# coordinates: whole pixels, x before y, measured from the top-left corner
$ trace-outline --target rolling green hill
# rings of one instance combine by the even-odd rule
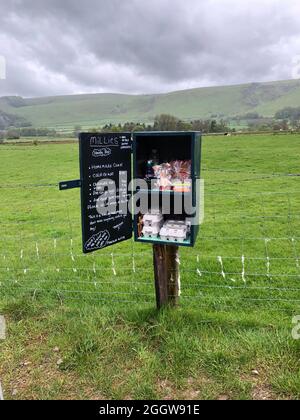
[[[152,122],[156,114],[169,113],[183,119],[198,119],[231,117],[251,112],[256,112],[266,117],[272,116],[279,110],[287,106],[295,107],[300,105],[300,80],[263,83],[255,83],[243,85],[203,88],[180,91],[165,94],[145,95],[97,94],[50,97],[26,99],[19,97],[0,97],[0,111],[23,118],[37,127],[72,128],[78,124],[85,128],[103,125],[108,122],[115,123],[130,121]]]

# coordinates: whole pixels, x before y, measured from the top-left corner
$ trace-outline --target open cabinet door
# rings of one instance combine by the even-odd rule
[[[132,238],[132,215],[128,209],[129,193],[128,187],[131,180],[132,137],[130,133],[82,133],[79,138],[80,144],[81,201],[82,221],[83,253],[89,253],[110,246]]]

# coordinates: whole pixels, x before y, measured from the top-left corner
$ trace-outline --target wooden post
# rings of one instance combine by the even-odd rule
[[[160,309],[163,307],[168,305],[173,306],[177,306],[179,302],[179,284],[180,280],[179,273],[179,246],[161,245],[153,245],[154,263],[155,284],[156,294],[157,308]]]

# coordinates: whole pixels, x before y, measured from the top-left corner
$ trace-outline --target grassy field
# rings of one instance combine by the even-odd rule
[[[55,128],[59,130],[73,130],[74,126],[79,124],[86,129],[101,126],[107,123],[122,123],[130,121],[139,122],[153,122],[155,116],[164,113],[168,113],[183,119],[188,119],[232,117],[236,115],[242,115],[248,112],[256,112],[266,117],[273,117],[278,110],[288,106],[297,107],[299,103],[300,91],[300,80],[285,81],[268,83],[257,83],[241,85],[192,89],[164,94],[148,95],[94,94],[26,99],[20,98],[0,98],[0,110],[27,119],[36,127],[42,127]]]
[[[78,178],[78,148],[76,144],[0,146],[1,161],[0,174],[1,213],[0,226],[0,314],[5,315],[8,326],[8,338],[0,344],[0,378],[6,399],[144,398],[227,399],[300,399],[300,342],[292,338],[292,317],[300,314],[300,216],[299,163],[300,135],[274,136],[204,137],[202,176],[205,180],[205,219],[195,249],[181,249],[181,276],[182,288],[181,307],[175,310],[167,309],[159,313],[155,309],[151,247],[128,242],[88,256],[81,255],[80,232],[79,191],[58,192],[58,181]]]

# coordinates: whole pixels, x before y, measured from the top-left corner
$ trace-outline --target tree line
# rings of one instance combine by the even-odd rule
[[[231,128],[228,120],[222,119],[196,119],[189,121],[185,121],[172,115],[167,114],[163,114],[156,116],[153,123],[132,122],[128,122],[116,124],[109,123],[102,127],[84,129],[78,124],[68,132],[65,129],[64,132],[50,128],[36,128],[23,123],[25,126],[21,127],[17,126],[22,123],[20,119],[15,120],[16,125],[3,130],[4,124],[4,118],[7,118],[7,114],[2,113],[0,116],[0,141],[5,139],[14,140],[24,137],[61,137],[72,136],[77,137],[81,131],[100,132],[124,132],[147,131],[200,131],[204,133],[220,133],[235,132],[237,128]],[[238,126],[246,123],[244,130],[249,131],[277,131],[300,130],[300,107],[287,107],[280,110],[272,117],[264,117],[255,112],[250,112],[244,115],[239,115],[231,118],[232,124]]]
[[[6,130],[0,131],[0,139],[15,140],[19,139],[23,137],[55,137],[59,135],[55,129],[42,128],[26,127],[22,128],[12,127]]]
[[[300,108],[294,108],[288,107],[279,111],[272,117],[265,117],[256,112],[249,112],[244,115],[235,116],[230,119],[232,123],[224,119],[219,120],[215,119],[197,119],[189,121],[182,120],[172,115],[166,114],[162,114],[155,117],[153,124],[130,122],[126,122],[122,124],[114,124],[110,123],[101,128],[92,128],[88,131],[95,132],[101,131],[104,132],[124,132],[147,131],[200,131],[203,133],[223,133],[236,132],[234,125],[238,126],[246,122],[246,126],[240,131],[277,131],[300,130]],[[77,137],[82,128],[81,126],[74,127],[74,136]]]
[[[205,133],[218,133],[227,132],[231,130],[227,122],[223,120],[218,121],[214,119],[212,120],[204,120],[200,119],[188,121],[184,121],[174,116],[167,114],[162,114],[155,117],[153,124],[138,123],[132,122],[127,122],[123,124],[106,124],[102,129],[103,132],[107,131],[116,132],[123,132],[146,131],[201,131]]]

